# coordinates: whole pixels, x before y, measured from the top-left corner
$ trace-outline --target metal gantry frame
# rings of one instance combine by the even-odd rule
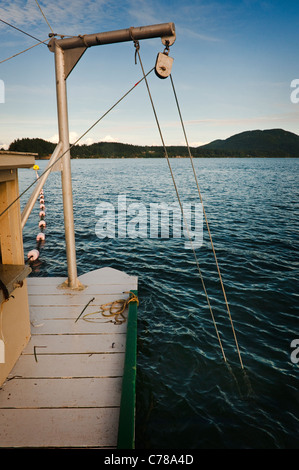
[[[138,27],[99,33],[59,39],[53,36],[48,45],[49,50],[55,54],[55,65],[56,87],[59,141],[49,162],[47,168],[52,167],[56,160],[61,158],[62,164],[61,174],[64,214],[64,220],[67,262],[68,270],[68,279],[67,284],[69,288],[75,289],[79,287],[77,272],[76,254],[74,224],[70,148],[66,80],[86,50],[88,48],[93,46],[140,40],[160,37],[164,46],[169,46],[173,44],[176,38],[174,22]],[[22,228],[23,228],[38,197],[40,190],[44,184],[50,172],[48,171],[43,174],[22,213]]]

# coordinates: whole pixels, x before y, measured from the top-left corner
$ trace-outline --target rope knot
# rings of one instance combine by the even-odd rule
[[[137,63],[137,55],[140,49],[140,46],[139,41],[134,38],[133,33],[133,27],[130,27],[129,30],[130,37],[134,44],[135,50],[135,66]]]

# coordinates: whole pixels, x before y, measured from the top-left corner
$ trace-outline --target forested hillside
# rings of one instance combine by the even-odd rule
[[[192,155],[195,157],[299,157],[299,136],[293,133],[280,129],[274,129],[270,130],[263,130],[248,131],[232,136],[225,140],[216,140],[206,145],[191,148]],[[127,144],[115,142],[100,142],[89,145],[77,145],[71,148],[71,152],[72,158],[159,158],[164,156],[164,151],[162,146],[143,146]],[[11,143],[9,150],[14,151],[38,153],[39,157],[45,157],[51,155],[56,145],[39,138],[25,138],[17,139]],[[188,157],[188,152],[186,146],[168,146],[167,150],[169,157]]]

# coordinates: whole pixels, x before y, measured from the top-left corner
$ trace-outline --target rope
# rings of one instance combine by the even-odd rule
[[[41,40],[30,34],[24,31],[9,23],[0,18],[0,21],[5,24],[22,33],[34,39],[39,42],[43,42]]]
[[[99,317],[87,318],[100,313],[101,313],[103,317],[107,318],[111,318],[111,322],[119,325],[127,321],[125,315],[124,317],[124,312],[127,308],[131,302],[137,302],[137,307],[139,304],[139,299],[132,291],[124,293],[130,293],[130,297],[127,299],[122,299],[107,303],[100,306],[100,310],[93,312],[85,314],[82,318],[86,321],[91,322],[96,322],[101,319],[103,318]]]
[[[55,34],[48,21],[44,13],[37,0],[35,0],[38,7],[40,9],[41,13],[50,29],[51,29],[51,31],[53,35]]]
[[[111,111],[130,93],[143,81],[145,77],[143,77],[137,82],[112,106],[92,125],[64,152],[52,164],[47,167],[41,175],[42,176],[52,169],[53,166],[69,151],[91,130]],[[0,213],[0,218],[27,192],[32,187],[36,184],[37,180],[34,180],[25,190]],[[154,69],[154,66],[153,68],[144,76],[148,76]]]
[[[214,326],[223,357],[223,358],[226,363],[226,358],[218,329],[208,295],[200,268],[198,260],[194,246],[192,240],[187,222],[184,213],[182,204],[171,166],[167,150],[157,115],[147,80],[145,75],[143,66],[140,54],[140,48],[136,46],[136,42],[134,41],[140,64],[144,77],[148,93],[152,107],[158,129],[164,150],[170,172],[178,200],[183,218],[194,256],[197,267],[202,284]]]
[[[170,76],[171,82],[180,119],[185,139],[191,163],[198,192],[201,203],[210,241],[215,261],[222,290],[228,314],[230,321],[235,342],[240,362],[242,369],[244,368],[239,347],[231,314],[225,290],[215,249],[210,229],[206,212],[204,206],[202,197],[196,172],[193,159],[188,141],[182,116],[174,85],[173,79],[171,74]]]
[[[77,318],[76,317],[75,323],[77,322],[84,312],[89,305],[94,299],[95,301],[95,297],[94,297],[90,300],[89,301],[86,305],[85,305],[83,309]]]
[[[39,43],[35,44],[32,46],[24,50],[9,57],[1,61],[0,60],[0,64],[1,64],[7,61],[20,55],[24,53],[41,44],[45,44],[48,40],[49,42],[49,38],[45,39],[47,40],[41,41]]]

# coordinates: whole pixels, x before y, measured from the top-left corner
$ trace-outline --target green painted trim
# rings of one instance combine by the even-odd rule
[[[122,390],[119,423],[117,449],[134,449],[135,445],[135,416],[136,394],[136,380],[137,358],[137,302],[132,302],[129,304],[128,315],[127,334],[126,339],[126,348]],[[137,296],[137,291],[133,290],[131,292]]]

